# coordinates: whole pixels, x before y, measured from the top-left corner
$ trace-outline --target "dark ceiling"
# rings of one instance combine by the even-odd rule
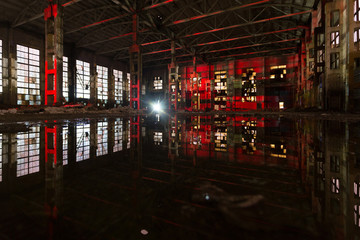
[[[284,54],[296,52],[304,30],[309,24],[311,11],[314,7],[316,0],[186,0],[62,0],[61,3],[64,7],[64,42],[74,42],[77,47],[87,48],[99,54],[108,56],[118,60],[125,60],[129,57],[128,50],[132,43],[132,21],[133,9],[137,9],[140,19],[140,30],[139,39],[142,47],[144,65],[168,63],[170,59],[171,38],[176,40],[176,53],[178,61],[188,61],[194,53],[201,59],[206,62],[229,58],[243,58],[264,55]],[[44,35],[44,24],[43,11],[47,4],[47,0],[0,0],[0,21],[10,22],[12,28],[19,28],[35,32]]]

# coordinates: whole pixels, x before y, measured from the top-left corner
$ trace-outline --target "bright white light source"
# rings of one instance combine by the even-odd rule
[[[158,101],[157,103],[153,103],[152,106],[154,111],[157,112],[161,112],[162,108],[160,103]]]
[[[279,109],[284,109],[284,102],[279,102]]]

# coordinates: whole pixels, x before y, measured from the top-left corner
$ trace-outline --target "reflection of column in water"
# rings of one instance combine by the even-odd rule
[[[47,233],[49,239],[53,239],[54,236],[58,235],[59,230],[57,225],[59,216],[61,212],[63,201],[63,144],[63,139],[62,135],[63,131],[62,126],[53,124],[50,126],[45,127],[45,194],[45,211],[47,215],[48,219],[47,224],[48,224]]]
[[[175,179],[175,166],[177,158],[179,155],[178,148],[179,144],[178,143],[179,139],[178,124],[177,116],[175,115],[169,117],[169,133],[168,156],[171,162],[171,173],[172,181],[176,180]]]
[[[3,155],[2,153],[3,161],[3,166],[2,177],[4,184],[8,184],[8,189],[13,189],[13,185],[15,184],[17,173],[17,160],[16,162],[17,156],[17,134],[15,133],[4,133],[2,134],[3,150]]]

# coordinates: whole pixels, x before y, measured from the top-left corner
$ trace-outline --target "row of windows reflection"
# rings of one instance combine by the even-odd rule
[[[124,148],[129,149],[130,147],[130,121],[121,119],[120,118],[110,122],[106,120],[93,123],[80,122],[73,125],[63,125],[61,129],[62,143],[62,164],[67,166],[69,159],[69,145],[71,128],[75,132],[74,140],[76,145],[75,150],[75,161],[78,162],[90,159],[91,155],[91,151],[90,150],[92,142],[95,142],[96,148],[96,157],[122,151]],[[15,134],[0,134],[0,182],[3,182],[3,160],[8,159],[12,155],[7,155],[5,150],[11,144],[13,149],[16,149],[15,159],[11,159],[11,161],[16,160],[16,176],[21,177],[40,172],[41,150],[46,147],[41,136],[45,128],[39,126],[41,125],[29,126],[29,131],[25,132],[20,132]],[[4,144],[4,138],[6,138],[6,144]],[[109,135],[113,136],[110,141]],[[9,138],[14,138],[10,142]],[[109,148],[111,140],[111,150]],[[93,136],[95,139],[91,140]],[[111,123],[111,128],[109,127]]]

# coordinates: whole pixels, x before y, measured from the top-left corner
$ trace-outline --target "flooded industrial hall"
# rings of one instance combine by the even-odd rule
[[[27,122],[19,124],[1,125],[1,145],[0,206],[2,214],[0,218],[1,239],[168,239],[260,239],[355,239],[359,237],[360,215],[359,201],[360,191],[360,149],[358,145],[360,130],[359,124],[321,119],[296,119],[234,116],[228,115],[178,116],[150,115],[145,117],[88,119],[56,122]],[[56,141],[48,142],[52,134]]]
[[[146,239],[226,240],[245,239],[316,239],[325,240],[360,239],[360,0],[93,0],[0,0],[0,240],[45,239],[49,240]]]

